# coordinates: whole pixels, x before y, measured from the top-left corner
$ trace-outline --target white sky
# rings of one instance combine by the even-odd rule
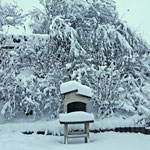
[[[129,9],[130,11],[126,13],[122,20],[126,20],[131,27],[132,27],[142,34],[143,37],[149,42],[150,42],[150,0],[115,0],[117,4],[118,11],[120,15],[120,17]]]
[[[142,34],[143,37],[149,42],[150,42],[150,7],[150,0],[115,0],[117,5],[117,7],[120,17],[122,17],[122,20],[126,20],[131,27],[132,27]],[[34,7],[32,6],[39,7],[40,7],[39,1],[37,0],[1,0],[4,1],[10,2],[13,1],[17,1],[18,5],[26,12],[32,9]],[[129,12],[125,13],[128,9],[130,10]],[[28,31],[29,33],[29,30]]]

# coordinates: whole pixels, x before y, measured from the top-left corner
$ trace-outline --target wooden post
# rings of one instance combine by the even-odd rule
[[[68,144],[68,124],[64,124],[64,144]]]
[[[88,143],[89,141],[89,123],[84,123],[84,130],[86,135],[87,133],[87,136],[85,138],[85,143]]]

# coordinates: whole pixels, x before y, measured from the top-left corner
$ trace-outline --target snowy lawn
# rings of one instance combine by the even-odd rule
[[[63,141],[63,136],[59,136],[41,135],[34,134],[30,135],[25,135],[21,133],[15,132],[2,132],[1,130],[0,135],[0,150],[150,150],[150,136],[148,135],[139,134],[131,133],[116,133],[112,132],[100,133],[96,134],[92,133],[90,135],[91,139],[90,143],[85,144],[83,139],[69,139],[69,144],[64,146]]]
[[[18,132],[35,131],[33,132],[42,131],[49,132],[53,134],[54,135],[59,135],[62,133],[63,135],[64,126],[59,123],[59,119],[53,120],[49,120],[46,118],[41,119],[38,121],[33,121],[32,117],[31,120],[22,119],[20,120],[18,119],[13,122],[1,122],[2,118],[0,118],[0,133],[1,131],[6,132]],[[137,122],[142,118],[135,116],[131,117],[126,118],[128,119],[124,119],[120,117],[106,118],[102,120],[95,120],[93,124],[92,122],[90,125],[90,130],[110,129],[114,129],[120,127],[137,127],[135,126],[143,127],[142,123],[138,125]],[[83,125],[79,126],[78,124],[77,126],[73,125],[73,127],[71,126],[69,126],[71,131],[73,128],[74,130],[79,129],[83,129]]]

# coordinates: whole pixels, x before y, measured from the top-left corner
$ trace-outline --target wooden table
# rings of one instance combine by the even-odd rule
[[[67,144],[68,142],[68,138],[85,138],[85,143],[88,143],[89,141],[89,123],[93,123],[94,121],[95,120],[90,120],[88,121],[73,121],[69,122],[65,121],[67,122],[61,121],[60,120],[60,124],[64,124],[64,144]],[[82,132],[73,132],[71,135],[68,130],[68,125],[70,125],[71,124],[84,124],[84,131]]]

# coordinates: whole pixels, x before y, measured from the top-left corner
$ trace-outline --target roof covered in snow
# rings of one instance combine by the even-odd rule
[[[64,94],[69,93],[75,91],[77,91],[76,94],[85,96],[90,97],[92,96],[91,88],[90,88],[87,86],[83,85],[80,83],[76,81],[68,81],[70,82],[66,82],[62,84],[61,84],[60,88],[61,94]]]
[[[94,121],[94,115],[91,113],[84,112],[80,111],[76,111],[74,112],[73,112],[65,114],[60,114],[59,117],[59,121],[62,122],[83,122]]]

